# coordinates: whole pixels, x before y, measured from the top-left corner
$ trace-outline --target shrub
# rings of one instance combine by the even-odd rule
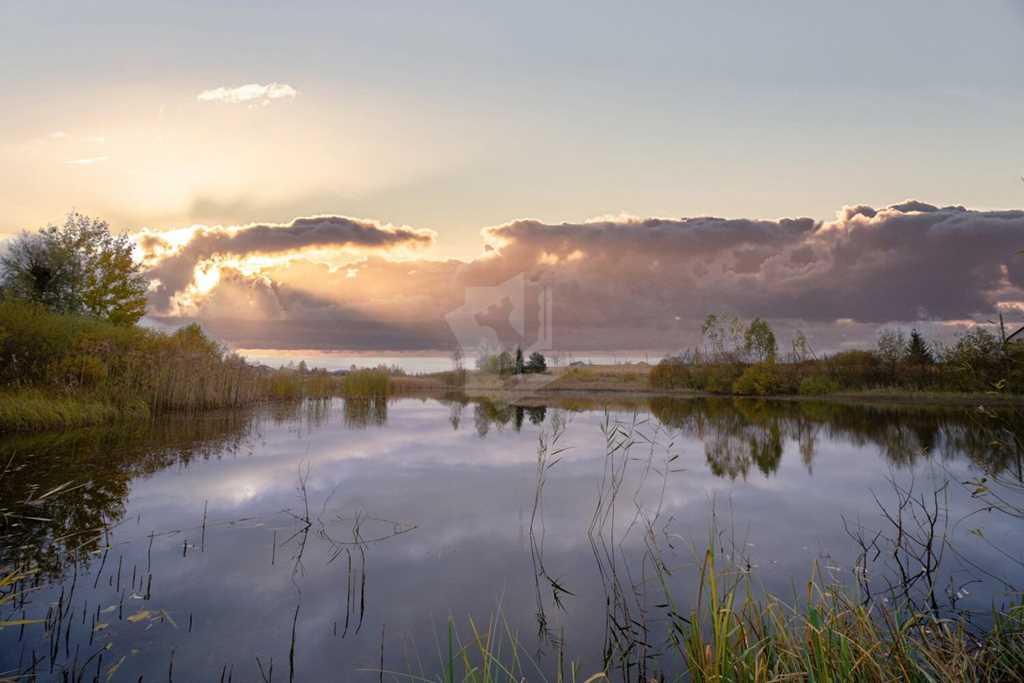
[[[718,365],[709,366],[707,372],[703,390],[713,393],[732,393],[735,381],[739,378],[743,371],[742,365],[734,364],[716,364]]]
[[[688,367],[689,379],[689,387],[697,391],[708,391],[707,387],[711,372],[711,366],[699,364]]]
[[[867,388],[883,383],[885,375],[880,358],[874,352],[861,350],[851,350],[838,353],[826,359],[825,363],[828,367],[830,376],[840,385],[845,388]]]
[[[764,396],[784,393],[785,387],[783,380],[777,366],[774,362],[763,362],[747,367],[734,382],[732,386],[733,393],[744,395],[751,395]]]
[[[797,394],[800,382],[805,373],[803,364],[795,363],[775,363],[775,369],[779,392],[781,394]]]
[[[733,384],[743,372],[743,366],[738,364],[720,363],[719,364],[695,365],[689,367],[689,387],[699,391],[727,394],[732,392]]]
[[[689,366],[679,358],[668,357],[663,359],[649,371],[649,383],[652,388],[668,390],[690,388],[693,382]]]
[[[93,389],[100,386],[108,377],[108,369],[105,363],[96,355],[88,354],[78,354],[71,356],[66,356],[55,363],[50,373],[57,382],[70,389],[77,388]]]
[[[1022,349],[1020,344],[1011,343],[1007,345],[1007,358],[1006,362],[1008,367],[1004,374],[1004,378],[997,385],[1003,388],[1010,393],[1024,393],[1024,349]]]
[[[976,326],[959,337],[956,344],[943,355],[942,384],[962,391],[983,390],[991,390],[1005,375],[1007,356],[995,335],[980,326]]]
[[[836,381],[825,375],[815,375],[804,378],[800,383],[799,388],[799,395],[814,396],[830,394],[840,391],[840,386]]]

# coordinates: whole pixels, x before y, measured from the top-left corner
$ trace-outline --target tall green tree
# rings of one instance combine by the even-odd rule
[[[6,297],[36,302],[57,313],[80,312],[82,305],[80,292],[77,286],[81,278],[80,265],[74,252],[65,248],[62,243],[46,232],[34,233],[25,232],[7,242],[5,251],[0,257],[0,292]]]
[[[907,355],[908,345],[903,332],[897,329],[886,329],[879,332],[877,347],[878,356],[885,364],[891,378],[895,379],[898,364]]]
[[[742,350],[741,346],[747,329],[738,317],[729,315],[720,316],[710,313],[705,319],[701,329],[705,344],[710,343],[710,356],[717,360],[735,361],[737,352]],[[704,350],[707,354],[707,346]]]
[[[514,373],[518,375],[524,373],[525,366],[524,365],[524,358],[523,353],[521,347],[517,347],[515,355],[515,364]]]
[[[759,362],[766,362],[775,361],[777,354],[777,343],[774,333],[768,323],[760,318],[754,318],[745,332],[744,337],[744,352]]]
[[[791,341],[791,356],[794,362],[803,362],[814,358],[814,353],[809,341],[802,330],[797,330]]]
[[[145,314],[147,284],[141,272],[141,264],[134,259],[132,242],[127,234],[114,235],[106,222],[73,212],[68,214],[62,226],[50,225],[36,233],[24,232],[12,240],[0,258],[0,290],[5,296],[37,302],[56,312],[81,314],[108,320],[117,324],[132,325]]]
[[[928,345],[918,331],[915,329],[911,332],[909,341],[907,345],[906,357],[908,362],[913,365],[928,365],[934,363],[934,358]]]

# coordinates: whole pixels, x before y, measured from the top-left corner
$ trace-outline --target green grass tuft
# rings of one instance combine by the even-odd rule
[[[97,400],[50,396],[35,390],[23,390],[0,393],[0,432],[33,431],[74,428],[111,422],[123,418],[147,417],[149,413],[147,406],[140,402],[129,403],[123,407]]]
[[[352,371],[344,377],[343,393],[346,398],[374,398],[385,397],[389,394],[390,386],[390,377],[386,371],[379,369],[362,369]]]

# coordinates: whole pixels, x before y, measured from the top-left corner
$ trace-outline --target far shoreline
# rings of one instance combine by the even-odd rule
[[[650,364],[631,364],[583,366],[605,376],[597,381],[581,381],[568,377],[574,368],[560,367],[539,375],[525,375],[504,379],[469,370],[466,385],[454,385],[448,382],[449,373],[436,373],[392,378],[394,396],[421,395],[433,396],[458,393],[470,398],[484,398],[522,405],[539,405],[549,398],[590,399],[601,396],[642,399],[651,398],[763,400],[888,405],[930,405],[956,407],[1024,405],[1024,395],[994,392],[963,392],[907,389],[899,387],[881,387],[873,389],[851,390],[812,395],[786,393],[764,396],[700,391],[689,389],[656,389],[647,384]],[[618,376],[612,382],[607,378]]]
[[[807,395],[786,393],[760,396],[732,393],[717,393],[687,389],[656,389],[648,385],[649,365],[642,363],[561,367],[537,374],[502,377],[468,370],[465,384],[451,384],[452,371],[409,375],[391,375],[386,396],[393,398],[426,398],[443,399],[455,397],[488,400],[523,407],[541,407],[556,401],[582,401],[643,400],[661,398],[688,400],[727,399],[742,401],[763,401],[825,403],[864,406],[974,408],[1007,408],[1024,405],[1024,395],[994,392],[949,392],[888,387]],[[43,391],[29,390],[0,392],[0,436],[15,433],[59,431],[136,420],[158,420],[164,415],[183,414],[172,411],[154,414],[139,402],[118,408],[111,404],[90,398],[53,395]],[[184,412],[193,416],[232,408],[218,407]],[[258,403],[275,403],[294,399],[267,399]],[[581,367],[592,372],[594,376],[573,372]]]

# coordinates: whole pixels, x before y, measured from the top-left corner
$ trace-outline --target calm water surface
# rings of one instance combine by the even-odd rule
[[[1019,521],[984,511],[961,483],[991,472],[1013,473],[1017,463],[994,456],[982,418],[969,409],[857,407],[826,404],[659,399],[609,405],[582,402],[523,409],[485,401],[400,399],[385,403],[333,402],[162,421],[149,425],[13,438],[0,443],[0,562],[6,570],[29,563],[37,570],[19,599],[0,608],[0,619],[44,619],[39,623],[0,629],[0,674],[34,673],[42,680],[79,676],[84,680],[217,680],[225,670],[237,680],[295,680],[380,680],[379,669],[435,678],[442,669],[451,619],[464,639],[471,619],[483,626],[497,618],[518,636],[538,680],[552,676],[561,647],[588,672],[646,661],[650,669],[677,667],[665,637],[668,620],[654,569],[655,556],[670,570],[669,585],[682,609],[692,602],[698,564],[714,526],[721,559],[750,570],[762,588],[786,595],[800,592],[815,565],[824,576],[851,585],[863,575],[849,531],[888,532],[878,504],[894,509],[893,481],[929,504],[941,486],[939,525],[952,541],[931,584],[941,606],[979,612],[1008,601],[1023,580]],[[868,581],[877,591],[899,568],[884,552],[868,568]]]

